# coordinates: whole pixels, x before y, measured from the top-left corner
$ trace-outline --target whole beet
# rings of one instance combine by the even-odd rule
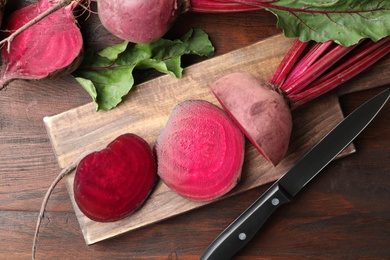
[[[181,14],[186,8],[186,3],[189,1],[181,0],[118,0],[114,1],[108,0],[98,0],[98,15],[103,26],[111,33],[121,39],[136,43],[147,43],[155,41],[159,39],[168,31],[179,14]]]

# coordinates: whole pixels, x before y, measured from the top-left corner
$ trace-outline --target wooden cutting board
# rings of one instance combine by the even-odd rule
[[[178,79],[168,75],[154,79],[140,85],[127,96],[122,104],[110,111],[95,112],[95,105],[91,103],[53,116],[45,117],[44,122],[60,167],[64,168],[70,163],[86,151],[90,152],[102,149],[110,142],[122,133],[130,132],[140,135],[152,146],[165,125],[170,114],[175,105],[182,101],[193,99],[199,99],[206,100],[219,105],[215,98],[209,90],[208,85],[217,78],[227,73],[235,71],[245,71],[250,72],[267,81],[294,41],[279,35],[223,55],[199,63],[185,69],[183,77]],[[246,154],[241,181],[236,188],[225,197],[239,193],[276,180],[284,173],[310,148],[343,118],[336,94],[328,94],[298,109],[293,112],[294,126],[289,151],[286,157],[276,168],[269,163],[247,142]],[[151,196],[140,210],[125,219],[111,223],[100,223],[92,221],[82,214],[75,203],[73,197],[73,184],[74,172],[65,178],[71,199],[85,239],[87,244],[92,244],[149,224],[157,222],[202,206],[212,202],[202,203],[189,201],[175,194],[160,181]],[[354,147],[350,146],[343,154],[353,153]]]

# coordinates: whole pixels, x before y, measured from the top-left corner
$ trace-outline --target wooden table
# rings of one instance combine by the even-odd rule
[[[331,163],[320,175],[289,204],[277,211],[267,224],[243,250],[239,252],[236,259],[291,259],[295,258],[332,259],[382,259],[390,257],[390,120],[389,103],[365,131],[354,142],[357,152]],[[0,259],[27,259],[31,257],[31,247],[38,213],[45,191],[60,170],[55,157],[42,120],[44,116],[53,115],[90,102],[90,97],[69,75],[62,78],[32,82],[15,81],[0,93]],[[64,183],[60,182],[55,190],[47,207],[38,242],[37,259],[197,259],[210,242],[270,185],[264,186],[181,215],[90,246],[85,244]],[[201,28],[209,34],[216,48],[217,56],[282,32],[275,27],[276,19],[271,13],[261,10],[244,13],[228,14],[184,14],[167,35],[172,38],[180,36],[190,28]],[[80,20],[87,48],[100,48],[119,41],[97,25],[96,15],[92,15],[87,21]],[[386,86],[345,95],[340,98],[341,106],[346,114],[386,87]],[[195,63],[200,58],[188,57],[182,62],[186,66]],[[141,76],[141,81],[158,75],[153,73]],[[12,9],[18,4],[13,3]]]

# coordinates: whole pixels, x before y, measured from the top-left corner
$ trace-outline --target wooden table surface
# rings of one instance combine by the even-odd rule
[[[358,152],[333,162],[289,204],[277,211],[267,224],[243,250],[239,252],[236,259],[390,259],[390,251],[390,107],[388,103],[384,109],[354,143]],[[43,116],[53,115],[90,102],[90,97],[69,75],[61,78],[33,82],[13,81],[0,95],[0,259],[29,259],[38,212],[45,192],[55,177],[60,171],[43,123]],[[181,215],[90,246],[85,244],[64,183],[60,182],[55,190],[47,207],[38,240],[37,259],[197,259],[210,242],[270,185],[264,186]],[[208,33],[216,48],[217,56],[282,32],[276,28],[276,17],[263,10],[244,13],[226,14],[186,14],[180,17],[167,36],[171,38],[180,36],[190,28],[201,28]],[[85,39],[86,48],[98,49],[121,41],[105,32],[93,13],[87,20],[79,20]],[[340,96],[340,101],[343,111],[347,114],[374,95],[384,89],[390,85]],[[185,66],[195,63],[199,58],[187,57],[182,61]],[[159,75],[154,73],[138,76],[140,81]],[[13,1],[11,8],[15,8],[30,1]]]

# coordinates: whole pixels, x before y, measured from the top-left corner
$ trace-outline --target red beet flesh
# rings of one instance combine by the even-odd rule
[[[192,100],[183,102],[177,105],[173,111],[164,129],[158,138],[155,147],[158,163],[158,174],[168,187],[169,187],[180,195],[191,200],[206,201],[217,198],[225,194],[233,188],[237,183],[241,175],[245,149],[245,141],[243,133],[239,129],[223,110],[208,102],[199,100]]]
[[[0,83],[0,89],[14,79],[41,79],[53,75],[72,72],[80,64],[83,45],[83,41],[81,33],[75,22],[73,11],[75,7],[75,2],[65,7],[64,7],[38,22],[15,37],[10,46],[6,45],[1,49],[2,59],[2,63]],[[41,13],[59,1],[40,0],[39,2],[27,6],[14,12],[6,22],[5,27],[8,32],[7,36],[13,31],[18,29]]]
[[[74,197],[77,204],[80,209],[86,216],[95,221],[104,222],[116,221],[123,218],[133,212],[143,204],[151,192],[157,179],[155,158],[149,144],[139,136],[132,134],[125,134],[118,137],[103,150],[89,154],[80,161],[77,168],[74,183]]]

